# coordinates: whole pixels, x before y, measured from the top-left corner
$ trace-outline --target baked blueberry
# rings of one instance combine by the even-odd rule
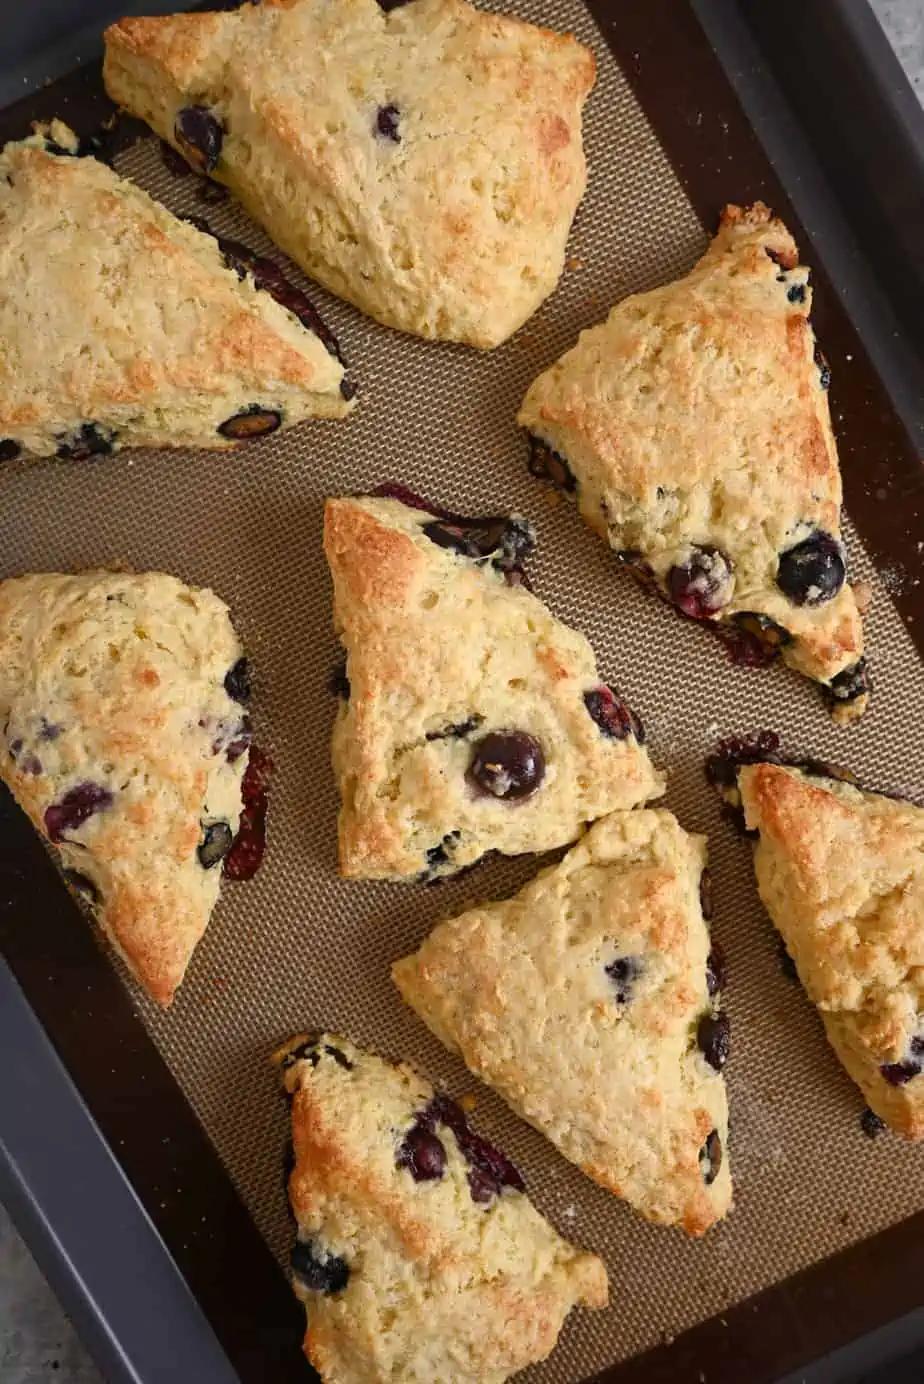
[[[357,393],[357,386],[355,382],[345,377],[340,381],[340,391],[343,398],[348,401],[352,399]],[[337,353],[339,357],[339,347]]]
[[[577,489],[577,481],[566,460],[537,437],[529,435],[529,445],[528,468],[531,474],[537,478],[549,482],[557,488],[571,494]]]
[[[300,1286],[306,1290],[331,1295],[341,1292],[346,1288],[350,1275],[350,1270],[346,1261],[340,1257],[320,1252],[313,1241],[297,1240],[291,1252],[290,1261],[292,1271]]]
[[[816,530],[807,538],[781,554],[776,580],[779,587],[795,605],[817,606],[832,599],[840,592],[846,577],[846,566],[843,548],[839,540],[821,530]]]
[[[160,140],[160,153],[163,164],[174,177],[181,178],[188,177],[192,171],[189,162],[171,145],[164,140]]]
[[[795,983],[799,983],[799,977],[795,962],[790,953],[783,938],[781,936],[778,940],[778,958],[781,971],[785,978],[790,981]]]
[[[56,454],[58,458],[80,461],[87,460],[95,456],[106,455],[112,453],[115,437],[114,433],[105,433],[96,423],[84,423],[74,433],[59,439]]]
[[[758,612],[736,612],[732,618],[737,631],[756,646],[766,658],[775,657],[781,649],[792,641],[792,637],[787,630],[765,614]]]
[[[426,741],[431,742],[448,739],[461,739],[467,736],[483,722],[483,717],[478,714],[474,714],[465,721],[456,723],[450,723],[438,731],[431,731],[426,733]]]
[[[887,1128],[884,1120],[868,1107],[862,1113],[860,1119],[861,1128],[864,1134],[870,1139],[874,1139]]]
[[[68,869],[63,872],[64,878],[70,888],[84,905],[94,909],[100,902],[100,894],[94,882],[83,873],[73,869]]]
[[[250,700],[252,693],[252,686],[248,659],[243,655],[229,670],[224,679],[224,687],[229,697],[239,704],[246,705]]]
[[[409,1170],[415,1181],[420,1182],[441,1179],[445,1171],[446,1159],[445,1149],[439,1138],[426,1123],[417,1122],[404,1137],[398,1149],[396,1160],[398,1166]]]
[[[426,851],[426,867],[423,873],[425,879],[436,875],[444,870],[451,862],[455,844],[459,837],[459,832],[450,832],[445,835],[440,843]]]
[[[644,972],[644,962],[640,957],[632,956],[621,956],[606,965],[604,969],[613,986],[617,1002],[621,1004],[628,1004],[633,996],[634,987],[636,982]]]
[[[478,792],[507,801],[523,800],[533,794],[542,783],[545,773],[545,758],[541,745],[533,736],[521,731],[498,731],[489,734],[476,743],[468,772],[469,780]]]
[[[483,1203],[498,1195],[505,1186],[520,1191],[526,1190],[524,1180],[515,1165],[492,1143],[470,1129],[464,1113],[458,1104],[445,1096],[435,1096],[421,1119],[443,1124],[453,1131],[457,1143],[470,1168],[468,1182],[473,1201]]]
[[[401,136],[399,130],[400,111],[395,105],[389,104],[378,109],[375,128],[378,135],[396,143],[401,143]]]
[[[706,1061],[715,1071],[720,1072],[726,1064],[730,1050],[730,1023],[727,1015],[723,1011],[715,1015],[706,1014],[700,1019],[697,1030],[697,1044]]]
[[[864,656],[855,664],[837,674],[824,690],[828,700],[835,706],[849,704],[870,692],[870,682],[867,664]]]
[[[819,385],[822,390],[828,390],[831,382],[831,372],[829,364],[825,356],[816,343],[814,351],[814,360],[819,372]]]
[[[174,136],[182,152],[195,171],[203,175],[209,175],[218,164],[223,142],[224,132],[222,124],[209,108],[199,105],[182,108],[177,115],[174,127]]]
[[[13,439],[0,439],[0,462],[8,461],[16,459],[21,453],[21,449],[19,443]]]
[[[699,1165],[705,1185],[710,1186],[715,1180],[721,1169],[723,1158],[722,1144],[718,1131],[713,1129],[703,1145],[699,1153]]]
[[[536,542],[535,529],[528,521],[519,516],[498,515],[472,518],[457,516],[432,520],[422,526],[427,537],[438,546],[455,550],[472,561],[491,559],[495,567],[504,572],[520,567],[534,550]]]
[[[197,848],[197,855],[200,863],[204,869],[210,869],[221,862],[230,850],[233,842],[233,835],[227,822],[222,821],[209,824],[205,826],[202,840]]]
[[[64,839],[66,833],[75,831],[94,814],[111,806],[113,802],[113,794],[103,786],[90,782],[83,782],[67,792],[59,802],[51,805],[45,810],[44,821],[47,834],[52,842],[58,843]]]
[[[671,601],[685,614],[695,619],[706,619],[714,615],[728,603],[733,589],[732,566],[731,560],[717,548],[710,546],[693,547],[685,562],[669,569],[666,581]]]
[[[612,688],[602,685],[584,694],[584,702],[589,714],[604,735],[611,739],[622,740],[634,733],[640,744],[644,742],[644,732],[640,720],[631,709]]]
[[[713,943],[707,959],[706,976],[707,990],[710,998],[715,998],[724,987],[726,979],[725,970],[725,958],[724,951],[719,943]]]
[[[278,411],[265,409],[256,404],[252,404],[248,408],[226,420],[218,426],[217,430],[222,436],[236,440],[246,440],[267,435],[274,432],[281,426],[282,416]]]
[[[347,662],[345,654],[337,663],[330,677],[328,686],[331,693],[346,702],[350,697],[350,684],[347,672]]]
[[[804,303],[806,294],[805,284],[797,283],[789,286],[787,293],[788,302],[794,303]]]

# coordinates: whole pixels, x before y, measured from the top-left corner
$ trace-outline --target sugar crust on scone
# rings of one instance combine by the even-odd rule
[[[230,845],[240,821],[242,780],[249,756],[249,729],[240,704],[229,695],[224,680],[243,655],[225,604],[211,591],[189,587],[172,576],[99,571],[79,575],[35,574],[0,582],[0,774],[39,832],[50,841],[71,886],[139,981],[160,1004],[169,1005],[220,892],[221,851]]]
[[[270,427],[285,426],[313,417],[340,417],[353,406],[341,391],[344,366],[296,316],[228,266],[214,238],[179,219],[94,157],[78,155],[77,137],[58,121],[0,152],[0,366],[0,442],[33,455],[81,456],[130,446],[227,448],[235,445],[228,423],[262,409]]]
[[[832,595],[845,561],[840,543],[841,482],[826,390],[831,372],[817,350],[809,318],[812,299],[807,267],[799,265],[797,247],[783,223],[759,202],[748,209],[726,207],[720,228],[703,257],[684,279],[626,299],[531,385],[519,414],[519,424],[567,464],[558,479],[576,490],[577,503],[587,523],[681,608],[705,618],[738,624],[800,672],[824,685],[838,720],[854,719],[866,706],[862,626],[853,593],[846,582]],[[830,589],[806,586],[796,603],[780,586],[781,558],[820,533],[828,539]],[[800,570],[811,575],[811,559]]]
[[[875,1113],[899,1133],[915,1139],[924,1137],[924,879],[924,808],[860,789],[853,785],[784,765],[761,763],[740,768],[738,782],[747,827],[760,833],[754,856],[759,893],[793,960],[806,993],[818,1009],[836,1053]]]
[[[210,174],[227,185],[275,240],[308,274],[379,321],[408,332],[490,348],[507,339],[554,289],[562,272],[569,228],[586,183],[580,112],[596,76],[594,55],[574,39],[508,17],[476,10],[464,0],[415,0],[398,8],[380,7],[375,0],[270,0],[227,12],[124,19],[106,32],[105,79],[110,96],[182,151],[175,129],[180,112],[193,105],[209,110],[220,152]]]
[[[510,901],[480,905],[438,926],[415,954],[396,963],[392,975],[403,996],[440,1039],[587,1174],[652,1220],[702,1235],[731,1205],[725,1082],[697,1044],[701,1032],[708,1043],[718,1017],[726,1049],[712,1058],[721,1067],[727,1054],[727,1028],[716,1002],[719,977],[699,899],[706,861],[706,838],[687,834],[667,810],[618,812],[597,822],[559,864],[542,872]]]
[[[642,733],[637,719],[616,728],[620,738],[605,734],[588,710],[587,694],[606,695],[587,639],[555,618],[539,599],[521,585],[512,587],[490,561],[475,562],[428,539],[423,527],[434,517],[391,498],[330,499],[326,507],[324,543],[334,582],[334,625],[346,650],[349,699],[341,702],[333,733],[333,761],[341,792],[339,828],[341,872],[348,876],[392,878],[457,871],[491,849],[508,854],[547,850],[574,840],[591,819],[659,796],[665,784],[637,736]],[[492,732],[524,732],[538,740],[545,755],[545,774],[537,790],[521,801],[507,801],[472,788],[470,771],[476,749]]]
[[[292,1103],[294,1166],[289,1182],[290,1203],[299,1229],[293,1260],[294,1287],[307,1308],[306,1353],[327,1384],[502,1384],[510,1375],[551,1353],[568,1312],[577,1304],[598,1308],[607,1304],[607,1280],[603,1262],[562,1239],[519,1189],[484,1179],[478,1165],[493,1160],[517,1182],[516,1169],[466,1127],[461,1110],[448,1101],[443,1114],[463,1131],[462,1143],[436,1110],[434,1088],[405,1064],[388,1063],[335,1035],[296,1038],[277,1054]],[[409,1146],[422,1135],[429,1157],[426,1168],[415,1162]]]

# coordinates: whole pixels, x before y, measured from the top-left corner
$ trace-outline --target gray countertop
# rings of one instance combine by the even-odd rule
[[[58,1384],[101,1384],[101,1377],[84,1350],[71,1325],[5,1213],[0,1206],[0,1384],[41,1384],[54,1380]],[[924,102],[924,0],[870,0],[873,8],[884,26],[917,92]]]

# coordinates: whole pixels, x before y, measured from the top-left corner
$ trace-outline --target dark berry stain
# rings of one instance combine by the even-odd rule
[[[375,128],[378,135],[395,143],[401,143],[401,137],[399,130],[400,111],[395,105],[389,104],[378,109]]]
[[[95,423],[84,423],[72,434],[59,439],[56,454],[59,458],[77,461],[84,461],[96,456],[108,455],[112,452],[116,434],[109,432],[105,432]]]
[[[232,730],[230,740],[221,735],[214,741],[212,747],[213,753],[225,752],[228,763],[235,763],[252,744],[252,728],[250,719],[246,714]]]
[[[545,773],[545,757],[540,743],[533,736],[521,731],[498,731],[489,734],[476,743],[468,772],[469,781],[478,792],[506,801],[520,801],[530,796],[541,786]]]
[[[779,762],[780,736],[772,730],[762,730],[749,735],[735,735],[724,738],[719,742],[716,752],[706,759],[706,774],[709,782],[720,788],[729,789],[736,787],[739,769],[745,765],[766,762]]]
[[[249,665],[247,657],[240,657],[228,671],[224,679],[224,688],[230,698],[239,704],[246,705],[250,700],[252,693],[252,688]]]
[[[528,468],[533,477],[550,483],[557,488],[569,494],[577,490],[577,481],[566,460],[537,437],[529,435],[529,445]]]
[[[399,1146],[396,1157],[397,1166],[408,1170],[416,1182],[432,1181],[441,1179],[445,1171],[446,1159],[445,1148],[437,1135],[427,1123],[418,1120],[404,1137]]]
[[[860,1119],[861,1130],[869,1139],[876,1139],[887,1127],[885,1121],[871,1109],[867,1107],[862,1113]]]
[[[278,430],[282,422],[282,416],[280,411],[265,409],[255,403],[246,409],[224,421],[218,426],[217,431],[224,437],[235,440],[247,440],[268,435]]]
[[[21,449],[19,443],[12,439],[0,439],[0,462],[10,461],[19,457],[21,453]]]
[[[279,304],[295,315],[308,330],[318,337],[325,349],[346,368],[346,363],[336,337],[306,294],[289,282],[276,263],[270,258],[261,256],[239,241],[216,235],[203,217],[189,216],[184,218],[197,229],[215,239],[228,267],[236,272],[241,280],[249,273],[258,289],[268,292]],[[341,395],[348,400],[356,394],[356,385],[345,379],[341,383]]]
[[[268,811],[268,795],[273,769],[272,758],[256,746],[252,746],[248,763],[242,782],[242,810],[238,832],[224,860],[223,875],[227,880],[244,881],[253,878],[262,862],[266,846],[266,827]]]
[[[711,1186],[721,1170],[723,1155],[722,1144],[718,1131],[713,1129],[699,1152],[699,1165],[705,1186]]]
[[[806,539],[781,554],[776,581],[781,590],[796,605],[816,606],[831,600],[840,592],[846,577],[846,565],[842,546],[836,538],[825,532],[817,530]]]
[[[824,690],[827,699],[833,705],[845,705],[860,698],[869,692],[871,685],[865,656],[855,664],[836,675]]]
[[[714,615],[727,604],[731,593],[732,562],[726,555],[714,547],[704,546],[695,548],[684,564],[673,566],[667,576],[667,587],[671,602],[692,619],[707,619]]]
[[[720,1072],[726,1064],[730,1050],[730,1023],[727,1015],[723,1011],[715,1015],[707,1014],[702,1016],[697,1027],[697,1044],[706,1061],[716,1072]]]
[[[74,832],[94,814],[111,806],[113,802],[113,794],[103,786],[89,782],[84,782],[69,790],[59,802],[51,805],[46,810],[44,816],[45,827],[50,841],[57,843],[63,840],[66,833]]]
[[[207,107],[196,105],[183,108],[178,113],[175,121],[174,136],[184,156],[195,171],[203,175],[209,175],[216,167],[220,157],[224,135],[223,126]]]
[[[292,1249],[290,1261],[293,1274],[302,1288],[311,1291],[331,1295],[342,1292],[348,1284],[350,1272],[347,1262],[338,1256],[321,1254],[313,1242],[298,1240]]]
[[[426,737],[427,742],[434,742],[449,739],[464,739],[483,722],[483,717],[477,713],[462,722],[450,723],[439,730],[427,732]]]
[[[212,868],[221,862],[231,849],[233,838],[230,826],[227,822],[222,821],[208,824],[204,827],[202,840],[197,848],[197,854],[200,865],[207,870]]]
[[[708,868],[704,868],[700,876],[699,889],[699,898],[702,915],[707,922],[711,920],[714,913],[713,882],[711,873]]]
[[[785,942],[781,936],[778,940],[778,958],[782,974],[788,980],[795,983],[799,983],[799,977],[795,962],[789,952]]]
[[[645,736],[641,721],[623,699],[610,687],[603,685],[584,694],[584,704],[589,714],[604,735],[608,738],[616,740],[623,740],[634,734],[639,743],[644,743]]]
[[[645,967],[642,958],[634,956],[621,956],[606,965],[604,969],[612,984],[617,1002],[625,1005],[631,1001],[637,980],[643,975]]]

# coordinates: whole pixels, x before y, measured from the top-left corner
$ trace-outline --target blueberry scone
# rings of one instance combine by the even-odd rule
[[[342,798],[339,826],[341,872],[347,876],[381,878],[448,874],[472,863],[491,849],[507,854],[544,851],[574,840],[587,822],[619,807],[630,807],[662,793],[665,779],[650,764],[640,721],[616,692],[601,682],[587,638],[558,621],[526,586],[522,565],[535,540],[526,520],[495,515],[469,519],[429,507],[401,489],[388,487],[413,503],[381,495],[327,501],[324,543],[334,582],[334,624],[347,653],[343,693],[333,735],[333,760]]]
[[[463,0],[415,0],[401,7],[375,0],[271,0],[229,12],[123,19],[106,33],[105,81],[111,98],[146,121],[199,171],[227,185],[275,240],[308,274],[379,321],[407,332],[491,349],[509,337],[554,289],[561,274],[570,225],[586,184],[580,112],[596,75],[593,55],[572,38],[503,16],[480,12]]]
[[[0,454],[6,460],[21,452],[81,459],[129,446],[222,448],[312,417],[338,417],[350,411],[353,392],[334,341],[306,298],[286,285],[276,266],[233,242],[220,243],[197,227],[180,220],[94,157],[84,156],[73,132],[57,121],[26,140],[6,145],[0,156]]]
[[[169,1005],[217,899],[223,862],[232,850],[242,812],[242,784],[249,759],[250,725],[244,707],[249,695],[248,668],[226,607],[211,591],[188,587],[172,576],[98,571],[80,575],[36,574],[0,582],[0,774],[39,832],[53,845],[68,883],[136,977],[159,1003]]]
[[[705,837],[688,835],[667,810],[617,812],[596,823],[560,864],[543,871],[512,900],[479,906],[439,925],[416,953],[396,963],[392,974],[403,996],[439,1038],[588,1175],[651,1219],[701,1234],[725,1214],[731,1202],[725,1085],[720,1074],[729,1052],[729,1019],[719,1007],[721,953],[712,950],[703,910],[709,911]]]
[[[865,790],[833,775],[844,772],[811,760],[806,767],[774,762],[744,763],[733,777],[725,765],[726,793],[738,793],[747,827],[756,834],[755,867],[760,895],[794,962],[802,985],[819,1011],[832,1047],[876,1114],[898,1132],[913,1139],[924,1134],[924,808]]]
[[[607,1277],[602,1261],[563,1240],[527,1199],[521,1174],[502,1153],[470,1128],[463,1110],[405,1065],[385,1062],[339,1037],[296,1038],[276,1055],[292,1102],[293,1166],[288,1191],[299,1234],[291,1258],[294,1287],[307,1309],[306,1353],[326,1384],[497,1384],[551,1353],[568,1312],[579,1303],[596,1309],[607,1304]]]
[[[809,274],[786,227],[760,202],[748,209],[726,207],[716,239],[685,279],[620,302],[603,324],[581,334],[578,344],[532,384],[518,416],[530,436],[530,470],[574,494],[585,521],[614,547],[621,562],[689,617],[709,623],[733,643],[740,662],[762,662],[780,654],[789,665],[820,684],[838,721],[861,716],[869,697],[861,621],[847,575],[840,532],[841,480],[827,397],[830,371],[817,349],[810,321]]]

